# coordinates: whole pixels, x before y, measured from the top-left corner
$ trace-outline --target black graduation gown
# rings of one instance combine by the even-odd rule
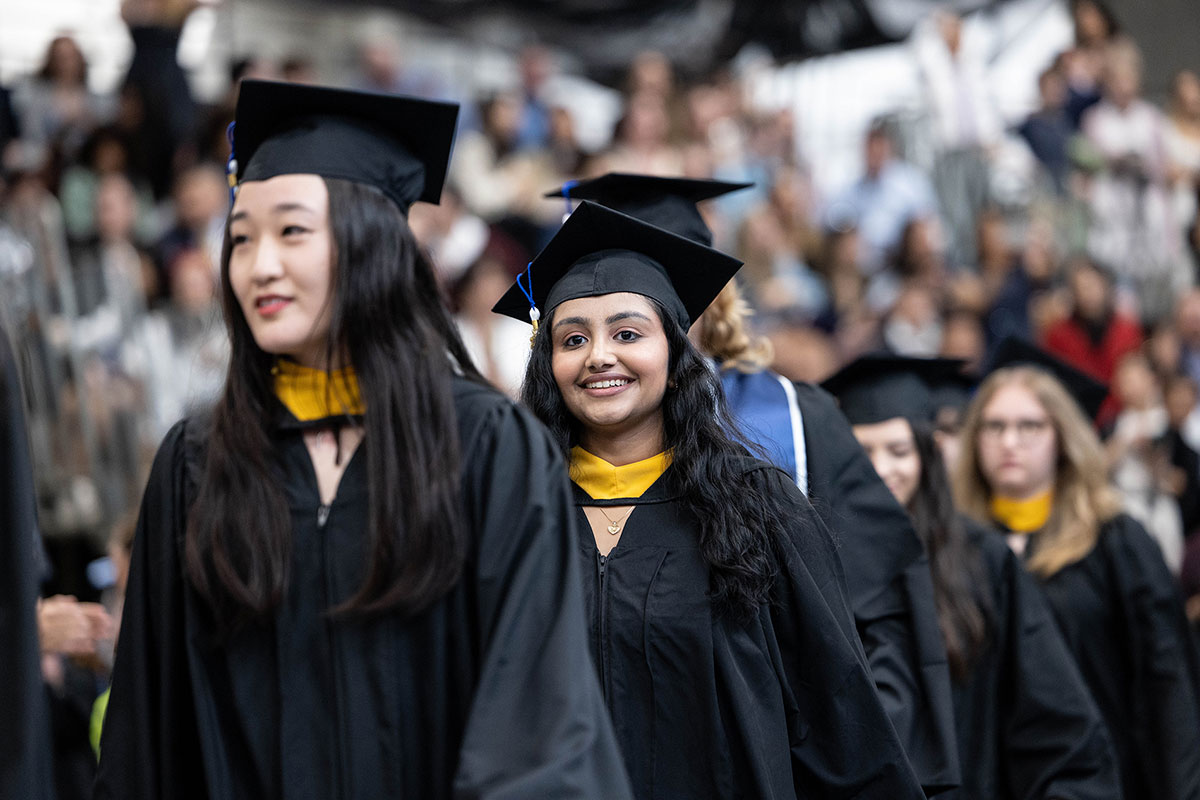
[[[53,796],[49,719],[43,686],[35,607],[39,575],[37,552],[40,547],[32,466],[24,417],[24,402],[14,354],[4,330],[0,327],[0,460],[0,608],[0,708],[4,709],[3,737],[0,741],[0,798],[48,798]]]
[[[831,394],[812,384],[795,383],[796,397],[804,423],[810,501],[835,538],[845,569],[851,606],[871,670],[884,705],[926,793],[932,795],[959,784],[960,776],[950,678],[942,635],[939,627],[928,560],[909,517],[879,477]]]
[[[366,512],[366,448],[355,450],[322,526],[315,476],[299,430],[277,431],[277,461],[293,520],[292,578],[286,600],[269,625],[218,644],[209,615],[180,570],[187,490],[185,477],[196,421],[177,424],[156,457],[141,510],[103,740],[96,798],[268,798],[307,799],[572,798],[629,797],[628,785],[589,659],[565,465],[545,431],[529,415],[490,389],[456,377],[454,395],[463,454],[462,497],[472,536],[463,578],[448,595],[411,621],[386,616],[367,622],[333,621],[322,613],[351,595],[363,577]]]
[[[982,564],[986,585],[978,587],[990,605],[987,642],[963,679],[954,678],[954,702],[964,784],[947,795],[947,800],[1042,800],[1046,798],[1071,798],[1075,800],[1120,800],[1122,795],[1112,749],[1100,713],[1090,695],[1037,586],[999,534],[964,518],[969,553]]]
[[[1196,653],[1176,585],[1164,563],[1158,546],[1135,520],[1123,513],[1102,525],[1097,545],[1086,557],[1040,582],[1060,630],[1108,727],[1127,800],[1171,800],[1200,798],[1200,684]],[[1035,533],[1028,544],[1027,553],[1038,546]]]
[[[846,600],[842,570],[828,534],[802,493],[785,473],[762,462],[746,459],[745,480],[764,492],[785,494],[796,511],[786,541],[779,542],[779,572],[771,603],[748,622],[714,611],[708,595],[710,575],[697,547],[699,524],[672,492],[670,467],[639,499],[593,500],[576,485],[579,529],[578,554],[586,570],[585,593],[596,667],[635,793],[639,800],[827,798],[922,798],[923,794],[876,694]],[[600,557],[581,506],[635,505],[618,544],[607,557]]]

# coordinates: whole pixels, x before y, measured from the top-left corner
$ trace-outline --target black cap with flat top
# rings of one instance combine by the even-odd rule
[[[965,362],[959,359],[906,357],[889,354],[872,354],[859,357],[824,382],[821,386],[837,398],[841,410],[852,425],[873,424],[895,418],[903,418],[917,422],[932,422],[938,409],[933,386],[960,371]]]
[[[282,174],[312,174],[351,181],[377,187],[405,212],[414,201],[439,202],[452,146],[458,113],[458,105],[393,95],[260,80],[241,81],[232,138],[233,152],[230,166],[239,182],[265,180]]]
[[[999,369],[1007,367],[1030,366],[1041,369],[1057,379],[1075,400],[1089,420],[1094,420],[1108,395],[1108,388],[1104,383],[1029,342],[1018,337],[1008,336],[997,345],[985,371],[985,376]]]
[[[702,313],[741,266],[741,261],[718,251],[603,206],[584,201],[493,308],[495,312],[523,321],[540,318],[567,300],[621,292],[641,294],[659,302],[684,330]]]
[[[751,187],[753,183],[737,183],[714,180],[663,177],[624,173],[608,173],[597,178],[564,184],[558,190],[545,194],[546,198],[561,197],[571,200],[589,200],[706,245],[712,245],[712,235],[697,207],[697,203],[729,193]]]

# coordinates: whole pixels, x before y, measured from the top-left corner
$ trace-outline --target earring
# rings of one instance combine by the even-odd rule
[[[669,379],[666,385],[668,390],[673,391],[678,387],[674,379]]]

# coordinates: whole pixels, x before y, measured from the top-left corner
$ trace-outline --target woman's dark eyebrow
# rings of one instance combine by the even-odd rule
[[[645,315],[639,312],[633,311],[628,311],[615,314],[606,319],[606,324],[612,324],[616,322],[628,319],[637,319],[650,322],[650,319]]]
[[[295,202],[284,202],[276,205],[271,209],[271,213],[280,213],[292,211],[304,211],[310,213],[316,213],[312,208],[304,204]],[[249,213],[243,210],[231,214],[230,222],[238,221],[247,217]]]
[[[625,311],[609,316],[604,322],[610,325],[623,320],[630,319],[637,319],[650,322],[650,318],[640,312],[632,311]],[[556,329],[564,325],[587,325],[589,321],[581,317],[569,317],[555,323],[554,328]]]
[[[566,325],[580,325],[587,326],[587,320],[581,317],[569,317],[556,322],[553,328],[557,329]]]

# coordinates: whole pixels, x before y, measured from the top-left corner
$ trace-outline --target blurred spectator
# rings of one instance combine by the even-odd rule
[[[928,357],[937,355],[941,349],[943,330],[942,320],[936,296],[929,288],[918,281],[907,281],[902,287],[895,303],[883,322],[882,333],[883,342],[889,351],[903,356]]]
[[[132,107],[126,112],[136,123],[131,147],[142,154],[147,177],[157,198],[165,197],[170,190],[176,169],[192,160],[198,113],[187,78],[177,59],[180,36],[184,23],[191,12],[201,4],[198,0],[122,0],[121,15],[128,26],[134,49],[122,91],[122,101]]]
[[[187,414],[203,409],[216,400],[225,379],[228,357],[228,342],[222,322],[213,269],[206,251],[197,247],[186,247],[176,251],[168,266],[169,292],[168,302],[145,318],[127,351],[130,370],[145,376],[147,401],[153,426],[153,437],[160,440],[174,422]],[[136,360],[144,355],[144,363]]]
[[[1175,328],[1179,336],[1180,350],[1180,364],[1184,373],[1200,384],[1200,288],[1193,287],[1180,298],[1176,307]]]
[[[68,167],[63,175],[59,190],[66,232],[73,242],[86,241],[97,234],[97,211],[98,187],[106,177],[121,176],[134,192],[136,239],[147,243],[156,233],[154,200],[149,185],[143,178],[134,174],[131,167],[128,142],[123,132],[115,126],[103,126],[93,131],[83,145],[78,162]]]
[[[503,92],[491,97],[481,105],[482,130],[460,132],[450,170],[450,181],[456,188],[469,211],[498,226],[530,252],[537,252],[548,238],[547,226],[557,227],[561,220],[561,207],[544,203],[541,195],[565,178],[555,170],[549,151],[520,151],[518,146],[521,106],[519,97],[515,93]]]
[[[449,184],[444,188],[440,204],[415,203],[410,210],[408,222],[415,237],[429,252],[437,275],[443,286],[449,287],[461,279],[470,266],[479,259],[489,241],[490,231],[486,222],[465,208],[462,198],[454,185]]]
[[[1165,562],[1173,574],[1178,575],[1182,564],[1184,547],[1182,522],[1179,498],[1185,487],[1186,479],[1171,465],[1170,452],[1165,442],[1168,429],[1168,418],[1160,387],[1147,359],[1141,353],[1133,352],[1122,358],[1116,370],[1113,391],[1121,406],[1111,435],[1105,444],[1113,481],[1121,495],[1125,510],[1142,524],[1162,549]]]
[[[574,117],[566,107],[557,104],[549,109],[548,141],[545,149],[548,153],[551,171],[555,174],[565,177],[575,177],[580,176],[588,155],[581,147],[577,136]]]
[[[1039,107],[1018,127],[1018,133],[1024,138],[1034,155],[1045,169],[1056,192],[1061,195],[1065,192],[1070,165],[1069,154],[1069,145],[1075,129],[1067,110],[1067,81],[1057,66],[1052,66],[1040,74],[1038,81]]]
[[[1026,234],[1024,250],[1017,262],[1010,267],[995,295],[986,317],[986,333],[989,346],[1011,335],[1030,340],[1041,338],[1043,332],[1034,326],[1034,302],[1052,289],[1057,269],[1057,255],[1055,251],[1051,226],[1043,220],[1035,219],[1030,221]]]
[[[412,68],[405,61],[401,44],[395,35],[386,30],[372,28],[363,39],[358,52],[358,75],[350,82],[354,88],[385,93],[400,94],[442,100],[451,99],[448,87],[434,75],[419,68]]]
[[[1170,201],[1167,158],[1163,117],[1156,107],[1140,98],[1142,59],[1133,44],[1121,43],[1110,48],[1104,70],[1104,99],[1088,112],[1083,122],[1084,132],[1104,164],[1091,187],[1092,226],[1089,235],[1089,251],[1116,269],[1116,275],[1136,288],[1143,318],[1156,319],[1168,312],[1174,295],[1192,279],[1183,256],[1182,241]]]
[[[88,65],[81,49],[73,37],[63,34],[52,40],[47,49],[43,63],[38,72],[16,86],[13,101],[20,119],[23,139],[44,149],[47,154],[56,148],[66,161],[72,160],[93,128],[106,121],[114,111],[111,100],[91,92],[88,87]]]
[[[670,142],[671,127],[667,102],[657,90],[644,90],[628,98],[624,115],[618,123],[611,149],[600,157],[601,165],[596,172],[619,172],[666,176],[683,174],[683,160],[681,151]]]
[[[57,595],[40,601],[37,610],[39,637],[42,654],[42,671],[50,708],[54,759],[55,796],[61,800],[84,800],[90,797],[95,771],[95,758],[88,740],[90,710],[111,665],[101,659],[102,642],[110,645],[114,637],[113,622],[103,606],[96,603],[78,601],[75,597]]]
[[[1043,335],[1042,346],[1050,352],[1107,384],[1113,380],[1118,362],[1126,355],[1139,349],[1144,338],[1139,322],[1116,308],[1113,278],[1093,260],[1077,256],[1070,265],[1068,275],[1069,315],[1050,326]],[[1110,421],[1118,408],[1111,394],[1100,414],[1100,422]]]
[[[947,315],[943,323],[943,332],[939,355],[943,357],[961,359],[965,361],[963,371],[973,374],[981,373],[987,354],[987,344],[983,325],[978,315],[967,311],[955,311]]]
[[[1200,188],[1200,78],[1192,70],[1181,70],[1174,76],[1165,132],[1167,155],[1170,162],[1174,187],[1174,199],[1176,219],[1184,229],[1185,237],[1197,215],[1197,192]]]
[[[747,215],[740,232],[738,250],[746,263],[741,272],[749,295],[756,298],[758,307],[765,312],[793,309],[812,320],[824,312],[829,301],[823,278],[809,266],[821,256],[822,236],[813,223],[806,193],[807,185],[802,173],[793,168],[782,168],[777,173],[766,200]]]
[[[989,173],[988,150],[998,143],[1002,133],[1002,126],[987,80],[986,54],[980,42],[970,37],[960,16],[953,11],[941,10],[932,15],[930,30],[916,36],[914,47],[923,90],[932,120],[935,150],[933,175],[942,216],[946,223],[947,252],[952,264],[961,264],[974,252],[975,226],[978,215],[989,200]]]
[[[491,308],[510,286],[513,279],[511,270],[493,252],[485,251],[481,258],[467,270],[456,286],[454,296],[458,312],[455,318],[465,346],[476,367],[492,384],[512,398],[518,398],[530,350],[530,325],[511,318],[493,313]]]
[[[1200,453],[1189,443],[1188,428],[1193,427],[1192,439],[1197,418],[1198,389],[1196,383],[1186,376],[1175,375],[1166,380],[1164,393],[1167,416],[1167,427],[1163,443],[1171,465],[1176,471],[1172,477],[1172,489],[1179,503],[1184,535],[1189,539],[1200,530]]]
[[[539,45],[531,45],[522,49],[518,57],[518,67],[521,79],[520,96],[521,103],[517,145],[520,149],[531,149],[543,147],[550,141],[551,125],[551,111],[544,96],[544,89],[554,70],[553,56],[548,49]]]
[[[976,247],[974,263],[962,264],[968,267],[981,278],[989,301],[995,298],[1007,279],[1015,263],[1016,259],[1009,240],[1008,228],[1004,215],[997,209],[993,207],[982,210],[976,219]]]
[[[1061,64],[1068,88],[1067,112],[1073,126],[1078,130],[1084,114],[1089,108],[1100,100],[1100,87],[1109,45],[1118,39],[1120,33],[1116,18],[1106,4],[1100,0],[1070,0],[1075,36],[1075,46],[1062,54]]]
[[[176,179],[172,193],[175,217],[170,226],[156,245],[156,265],[159,271],[159,285],[164,291],[169,284],[168,268],[180,251],[198,248],[203,250],[210,264],[219,263],[229,199],[229,189],[223,170],[211,163],[192,167],[182,172]]]
[[[868,273],[875,273],[884,267],[886,257],[899,243],[905,227],[914,219],[933,220],[937,217],[937,203],[930,180],[917,168],[894,158],[892,140],[885,121],[875,121],[868,131],[865,144],[865,175],[835,198],[828,208],[826,217],[831,228],[853,225],[857,228],[863,245],[862,262]]]
[[[210,163],[225,167],[231,147],[228,137],[228,128],[234,119],[240,83],[244,79],[278,80],[280,76],[275,63],[260,55],[249,55],[234,60],[229,69],[229,83],[225,93],[205,113],[196,136],[197,161]]]

